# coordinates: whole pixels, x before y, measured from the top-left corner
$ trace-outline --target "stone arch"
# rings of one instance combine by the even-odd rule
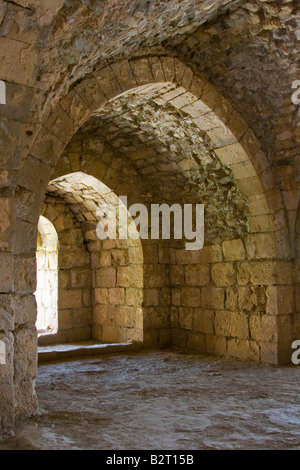
[[[42,345],[52,343],[89,340],[91,335],[92,315],[92,287],[91,289],[92,276],[89,253],[86,248],[85,241],[79,224],[74,214],[61,197],[52,198],[47,192],[41,211],[42,216],[50,220],[57,233],[59,245],[58,250],[58,282],[57,305],[57,326],[56,330],[39,336],[39,344]]]
[[[252,214],[256,221],[251,221],[257,231],[273,232],[278,240],[277,247],[282,249],[282,242],[286,234],[279,233],[284,222],[283,205],[280,193],[275,184],[266,158],[255,136],[244,120],[206,79],[196,74],[185,64],[175,58],[163,56],[159,57],[151,57],[122,61],[103,68],[95,69],[92,75],[75,84],[68,94],[53,106],[51,114],[46,117],[31,149],[20,180],[20,185],[27,187],[26,181],[29,169],[38,168],[45,174],[49,165],[53,166],[66,144],[83,123],[109,100],[129,91],[137,92],[147,86],[172,82],[176,87],[165,99],[183,113],[189,115],[200,129],[206,131],[221,162],[230,167],[234,174],[241,192],[249,198],[249,203]],[[287,253],[279,253],[279,257],[285,257]],[[44,185],[48,178],[48,173],[45,177]]]
[[[80,172],[74,172],[54,179],[48,184],[44,212],[55,218],[53,223],[58,227],[61,244],[61,258],[59,263],[61,286],[59,290],[59,329],[56,341],[92,339],[103,342],[143,341],[143,317],[142,313],[143,295],[143,252],[141,242],[138,235],[128,240],[119,238],[119,230],[130,224],[131,219],[127,210],[113,191],[93,176]],[[107,220],[111,223],[116,216],[116,233],[102,239],[97,236],[99,223],[104,230]],[[51,201],[61,201],[62,213],[57,206],[51,207]]]
[[[166,98],[180,113],[188,115],[201,131],[206,133],[220,161],[231,168],[241,192],[248,199],[251,212],[249,235],[245,254],[237,261],[238,275],[242,286],[253,285],[257,287],[263,286],[267,301],[262,314],[256,315],[246,327],[260,344],[258,352],[254,355],[254,359],[273,363],[286,362],[290,354],[291,313],[286,311],[277,299],[285,289],[290,295],[292,280],[289,240],[283,202],[279,191],[274,183],[267,159],[263,153],[255,136],[244,120],[205,78],[192,71],[190,67],[176,58],[164,56],[152,56],[121,61],[104,67],[95,67],[92,74],[73,84],[66,95],[58,97],[52,106],[52,111],[41,118],[40,126],[21,169],[16,198],[14,252],[14,270],[16,280],[21,268],[26,282],[15,283],[15,290],[18,295],[34,293],[35,287],[34,260],[37,232],[37,224],[41,209],[42,199],[56,162],[73,135],[91,115],[95,113],[111,99],[129,92],[140,92],[145,87],[168,83],[174,84],[174,88]],[[241,342],[235,339],[232,343],[235,352],[240,350]],[[249,351],[249,342],[245,339],[244,347]],[[25,208],[20,199],[28,201]],[[220,249],[223,258],[225,246]],[[27,387],[31,387],[31,377]],[[28,370],[23,374],[28,377]]]
[[[92,75],[75,84],[66,97],[57,102],[51,114],[45,119],[24,167],[20,182],[22,186],[28,187],[27,176],[33,170],[40,170],[41,176],[45,175],[43,186],[49,179],[49,168],[61,153],[64,147],[74,133],[88,118],[109,100],[131,90],[139,91],[148,86],[170,82],[177,86],[164,98],[181,112],[188,114],[198,127],[206,132],[221,162],[231,168],[241,191],[248,199],[251,212],[250,225],[250,241],[253,251],[258,259],[287,260],[289,256],[288,235],[285,230],[285,215],[280,193],[275,184],[266,158],[260,148],[259,143],[243,119],[207,80],[193,72],[187,65],[172,57],[160,56],[162,57],[149,57],[123,61],[104,67],[95,69]],[[276,282],[278,268],[274,263],[266,267]],[[258,246],[268,246],[267,253]],[[289,269],[284,263],[283,268]]]
[[[245,121],[204,77],[197,74],[187,65],[176,58],[164,56],[151,56],[116,62],[104,67],[95,67],[92,74],[73,84],[65,96],[58,96],[52,105],[51,112],[41,116],[37,131],[29,138],[32,142],[19,174],[14,211],[8,199],[1,200],[3,236],[6,244],[6,221],[15,217],[13,246],[7,244],[8,251],[2,254],[3,263],[11,266],[12,276],[5,277],[5,292],[14,292],[14,299],[7,300],[18,318],[16,331],[6,336],[14,350],[14,361],[18,366],[18,373],[14,375],[13,393],[19,404],[17,415],[32,413],[36,409],[37,401],[33,389],[36,372],[36,349],[37,340],[34,326],[36,315],[34,300],[35,284],[35,256],[38,220],[41,213],[42,201],[55,164],[73,135],[87,120],[111,99],[128,92],[139,92],[145,87],[168,83],[175,84],[170,96],[165,97],[180,113],[189,115],[199,128],[206,133],[221,162],[231,168],[241,192],[248,198],[251,211],[249,235],[246,248],[238,241],[224,241],[222,246],[205,248],[194,262],[198,267],[190,267],[182,252],[172,252],[171,258],[188,278],[193,280],[195,276],[194,269],[201,270],[200,265],[204,263],[204,275],[212,276],[213,264],[225,259],[231,263],[228,253],[234,249],[238,278],[246,298],[263,294],[263,311],[248,318],[245,327],[245,332],[250,332],[250,340],[231,336],[235,315],[230,314],[229,328],[220,342],[213,338],[211,318],[215,321],[215,309],[211,314],[208,303],[204,308],[199,334],[192,331],[187,345],[191,347],[205,335],[211,334],[210,339],[214,344],[202,343],[206,351],[263,361],[275,364],[286,362],[290,359],[291,314],[280,301],[283,295],[291,295],[292,275],[286,219],[280,192],[274,183],[268,160],[260,149],[260,144]],[[173,339],[180,343],[192,324],[196,325],[197,317],[181,317],[175,304],[178,292],[174,292],[174,302],[170,309],[169,325],[179,324],[182,331],[173,334]],[[203,285],[203,291],[210,299],[214,293],[217,299],[219,292],[217,284],[213,290]],[[224,313],[224,304],[230,305],[230,294],[221,286],[223,298],[221,308]],[[184,293],[190,300],[190,290]],[[6,375],[12,377],[11,367]],[[4,329],[13,330],[11,324]],[[217,275],[218,283],[220,278],[220,270]],[[226,251],[229,242],[232,246]],[[205,321],[208,317],[208,328]]]

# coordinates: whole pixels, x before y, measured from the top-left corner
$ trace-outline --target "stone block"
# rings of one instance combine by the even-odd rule
[[[245,249],[243,243],[241,239],[236,239],[232,240],[225,240],[222,245],[222,248],[225,261],[232,261],[241,260],[245,259],[246,255]]]
[[[260,347],[255,341],[232,338],[227,340],[227,352],[229,356],[236,358],[243,361],[249,361],[260,362]]]
[[[142,58],[144,59],[131,60],[130,63],[130,67],[132,71],[134,77],[136,81],[138,86],[144,85],[146,84],[153,83],[153,78],[150,65],[148,58]]]
[[[137,83],[135,78],[133,74],[129,63],[127,60],[123,60],[115,63],[111,65],[111,67],[121,86],[123,91],[125,91],[136,87]]]
[[[58,326],[60,330],[62,329],[64,330],[71,329],[73,325],[72,314],[72,310],[68,309],[60,309],[59,313],[58,322]]]
[[[185,282],[184,275],[184,266],[178,265],[171,265],[170,268],[170,282],[172,286],[179,286],[184,285],[184,280]]]
[[[245,243],[247,254],[248,259],[271,259],[276,257],[276,250],[275,241],[273,233],[257,233],[251,234],[246,236]]]
[[[72,289],[68,290],[59,290],[58,299],[58,303],[59,309],[65,309],[80,308],[82,305],[82,291],[79,289]]]
[[[90,308],[78,308],[73,310],[73,314],[72,323],[73,328],[83,328],[92,325],[92,309]]]
[[[142,304],[144,296],[143,290],[139,288],[126,288],[125,292],[126,296],[126,304],[128,305],[137,306]]]
[[[193,321],[193,329],[194,331],[208,334],[214,334],[214,317],[215,315],[213,310],[206,310],[199,308],[195,308],[194,310]]]
[[[120,305],[125,303],[125,292],[124,288],[118,287],[114,287],[116,288],[109,288],[108,291],[108,295],[109,295],[108,299],[110,304],[113,305]]]
[[[172,288],[171,291],[171,297],[172,305],[176,306],[180,306],[182,303],[181,289],[179,288]]]
[[[0,291],[1,293],[5,293],[12,292],[13,288],[13,274],[12,257],[12,253],[6,252],[0,252]]]
[[[235,282],[236,277],[236,273],[232,263],[228,262],[224,263],[216,263],[212,265],[211,269],[211,273],[212,279],[216,285],[217,286],[230,286],[234,284]]]
[[[223,165],[230,165],[240,163],[247,161],[249,157],[245,151],[239,143],[235,143],[219,148],[215,149],[215,152]]]
[[[207,245],[202,248],[199,253],[199,262],[203,264],[212,263],[222,262],[223,258],[222,249],[220,245]]]
[[[105,67],[104,69],[98,70],[94,72],[94,75],[97,80],[101,90],[106,99],[110,99],[122,93],[122,90],[116,76],[111,68],[112,67]]]
[[[259,342],[267,342],[274,343],[278,341],[278,324],[276,316],[264,315],[251,315],[249,318],[250,334],[251,338]]]
[[[196,264],[194,265],[189,265],[185,266],[185,280],[187,285],[190,286],[204,286],[209,284],[210,278],[210,273],[209,266],[207,265],[200,264]]]
[[[126,266],[128,267],[121,267],[117,269],[117,285],[121,287],[127,287],[134,286],[135,277],[134,268],[130,267]]]
[[[223,289],[218,287],[203,287],[201,290],[201,307],[205,309],[217,309],[221,310],[224,309],[225,294]]]
[[[249,329],[248,316],[241,312],[221,311],[217,311],[215,314],[215,332],[217,336],[235,337],[241,339],[249,339]]]
[[[206,351],[206,337],[203,333],[188,332],[187,339],[187,344],[186,346],[187,348],[200,353],[205,353]]]
[[[193,328],[193,308],[189,308],[181,307],[179,309],[179,327],[183,329],[192,330]]]
[[[97,253],[98,258],[99,256],[99,266],[102,267],[110,267],[112,263],[111,262],[111,250],[102,250],[99,254]]]
[[[152,265],[148,264],[150,265],[145,265],[144,272],[144,283],[145,287],[151,288],[152,287],[160,287],[165,286],[168,280],[167,279],[167,273],[166,266],[164,265],[159,264],[155,265],[156,264]]]
[[[94,298],[95,304],[107,304],[108,302],[108,288],[95,288],[94,291]]]
[[[116,284],[116,271],[115,269],[111,267],[106,267],[108,268],[101,268],[97,270],[96,271],[96,286],[99,287],[114,287]],[[123,285],[119,283],[119,278],[118,280],[118,285],[121,286]]]
[[[196,287],[183,287],[182,290],[182,304],[183,306],[192,307],[199,307],[200,305],[200,289]]]
[[[214,335],[207,334],[206,337],[206,352],[209,354],[220,356],[226,356],[227,352],[227,342],[225,337],[221,337]]]

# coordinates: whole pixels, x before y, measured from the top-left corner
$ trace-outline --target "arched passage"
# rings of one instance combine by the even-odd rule
[[[59,312],[57,341],[69,341],[91,339],[103,342],[143,341],[143,316],[142,312],[143,294],[143,253],[139,236],[129,239],[119,239],[119,230],[129,225],[131,219],[124,205],[120,214],[121,201],[113,191],[93,176],[80,172],[74,172],[52,180],[48,186],[43,212],[53,218],[53,223],[57,228],[60,241],[59,272],[60,285],[59,290]],[[116,233],[101,237],[99,226],[106,228],[106,220],[116,216]]]
[[[18,213],[17,234],[21,230],[26,233],[26,244],[23,237],[16,237],[16,250],[19,262],[30,258],[39,214],[39,204],[59,158],[73,135],[92,117],[101,115],[101,111],[113,98],[155,91],[156,105],[162,108],[171,106],[179,116],[188,118],[207,147],[213,152],[222,168],[228,168],[235,178],[234,187],[247,203],[250,211],[248,233],[243,240],[231,236],[207,247],[195,257],[186,253],[178,246],[168,251],[164,266],[160,266],[160,274],[149,289],[158,289],[162,279],[170,275],[170,264],[175,265],[179,279],[170,284],[172,291],[172,303],[164,299],[165,305],[158,312],[157,308],[150,307],[151,312],[147,345],[156,344],[160,341],[159,330],[176,343],[218,354],[272,363],[289,361],[292,316],[278,300],[278,295],[284,290],[289,294],[292,282],[292,271],[284,209],[280,193],[275,185],[266,159],[255,136],[244,121],[209,82],[176,58],[161,56],[119,62],[103,68],[95,68],[93,74],[74,84],[66,95],[53,104],[51,113],[46,116],[27,157],[19,181],[19,193],[26,194],[29,202],[26,221],[22,214]],[[182,162],[183,172],[188,178],[193,176],[193,167],[189,173],[190,157]],[[200,272],[204,263],[202,274],[196,275],[205,284],[192,285],[195,278],[194,270]],[[148,268],[145,282],[154,280],[152,268]],[[102,171],[99,161],[94,169],[96,178]],[[110,178],[106,182],[117,194],[121,194],[117,187],[110,185]],[[33,174],[39,174],[39,191],[37,187]],[[151,176],[153,183],[158,176],[154,170]],[[166,297],[171,294],[167,288],[164,292]],[[169,138],[175,138],[173,130]],[[170,336],[170,327],[174,329]]]
[[[193,124],[205,134],[207,141],[222,165],[230,168],[234,175],[241,194],[248,199],[250,212],[250,234],[248,238],[248,253],[239,268],[241,282],[246,285],[250,282],[260,285],[276,284],[279,270],[285,269],[288,280],[290,276],[288,262],[282,261],[289,257],[285,231],[280,226],[283,215],[283,206],[266,163],[266,160],[254,135],[243,120],[218,93],[216,89],[202,78],[193,73],[186,65],[173,58],[163,57],[151,57],[121,62],[99,70],[95,70],[93,76],[76,85],[66,98],[62,99],[51,117],[46,120],[40,135],[42,141],[37,137],[31,153],[35,155],[43,154],[46,147],[51,143],[53,157],[57,160],[57,156],[53,154],[53,147],[57,149],[56,154],[63,142],[67,142],[76,129],[92,115],[103,107],[107,101],[123,93],[135,94],[159,91],[158,104],[162,106],[170,105],[182,116],[187,114]],[[266,358],[278,355],[277,346],[273,343],[274,349],[265,354]],[[261,333],[262,327],[262,319],[256,318]],[[50,158],[49,154],[39,158],[45,162]],[[266,270],[269,274],[267,277],[261,274]],[[254,263],[250,265],[248,260],[252,258]],[[260,333],[261,339],[264,334]]]

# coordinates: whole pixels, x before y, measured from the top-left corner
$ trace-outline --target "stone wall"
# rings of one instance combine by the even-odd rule
[[[258,257],[253,261],[251,251],[254,243],[266,250],[268,235],[256,237],[247,237],[245,241],[240,239],[226,240],[221,244],[206,246],[199,252],[190,253],[183,250],[173,250],[171,270],[172,300],[171,318],[172,338],[174,343],[183,348],[188,348],[201,352],[267,363],[275,361],[278,353],[282,362],[290,360],[289,349],[292,337],[293,311],[292,270],[289,262],[283,261],[279,263],[267,257]]]

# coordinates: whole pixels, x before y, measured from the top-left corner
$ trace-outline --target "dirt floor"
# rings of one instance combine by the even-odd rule
[[[113,355],[39,365],[37,388],[40,406],[39,416],[18,424],[15,437],[0,443],[0,450],[11,449],[37,449],[48,450],[63,449],[148,450],[245,449],[300,449],[300,367],[275,367],[234,362],[215,358],[184,354],[173,350]]]

